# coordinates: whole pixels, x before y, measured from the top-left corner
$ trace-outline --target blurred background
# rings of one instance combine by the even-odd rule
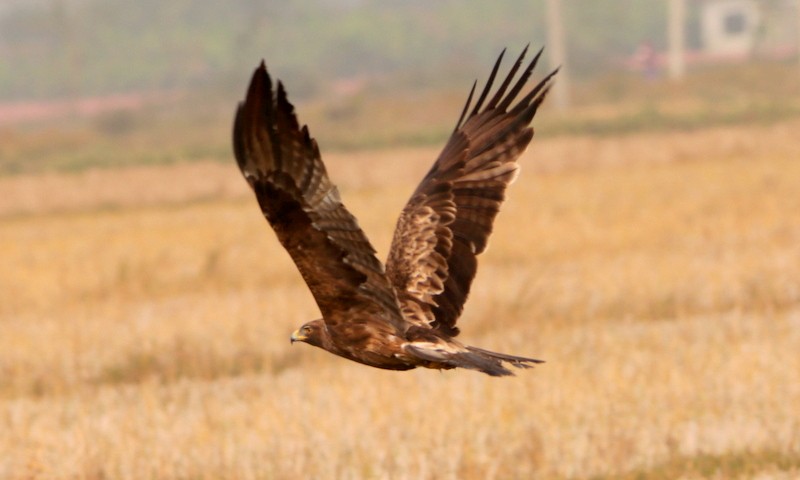
[[[171,124],[181,130],[213,132],[150,151],[109,152],[79,146],[68,161],[40,150],[33,157],[7,146],[0,157],[0,171],[7,173],[115,164],[206,159],[229,160],[227,140],[217,128],[227,123],[252,69],[263,57],[273,74],[290,86],[289,93],[325,149],[350,149],[403,144],[441,143],[473,79],[482,76],[504,46],[514,55],[529,41],[534,50],[546,45],[545,58],[550,66],[564,65],[553,102],[561,114],[544,117],[539,128],[551,135],[571,132],[609,134],[648,129],[683,128],[741,122],[764,122],[797,115],[800,13],[792,0],[732,1],[625,0],[594,2],[556,1],[435,2],[309,1],[291,3],[238,0],[224,3],[196,0],[126,2],[121,0],[3,0],[0,10],[0,124],[6,145],[24,143],[25,132],[41,124],[61,131],[60,142],[114,138],[116,144],[133,142],[129,137]],[[413,114],[433,102],[424,114]]]
[[[800,0],[499,0],[487,1],[269,0],[0,0],[0,453],[0,478],[252,478],[407,478],[411,479],[792,478],[800,478],[800,282]],[[482,85],[500,51],[508,47],[502,75],[528,42],[532,53],[546,46],[534,80],[561,65],[555,86],[535,120],[536,138],[520,160],[523,172],[508,194],[460,324],[464,343],[547,360],[545,365],[501,381],[466,371],[379,372],[287,340],[291,330],[320,314],[297,271],[269,229],[234,164],[230,143],[232,115],[262,57],[319,143],[330,175],[383,259],[396,216],[450,134],[473,80]]]

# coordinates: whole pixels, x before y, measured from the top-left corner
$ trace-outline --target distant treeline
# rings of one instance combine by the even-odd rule
[[[224,85],[234,80],[238,86],[261,57],[292,86],[293,96],[311,96],[336,80],[377,79],[395,85],[431,84],[482,72],[504,45],[514,53],[529,41],[537,49],[546,39],[545,0],[415,0],[393,1],[369,0],[312,0],[289,2],[282,0],[169,0],[45,0],[6,7],[0,14],[0,101],[16,98],[44,98],[156,89],[186,89]],[[661,0],[564,0],[564,12],[572,72],[579,76],[603,71],[623,56],[629,55],[645,40],[657,46],[665,45],[665,2]]]

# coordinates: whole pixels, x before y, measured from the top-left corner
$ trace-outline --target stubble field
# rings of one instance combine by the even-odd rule
[[[347,362],[305,345],[289,346],[289,332],[318,313],[310,294],[258,211],[234,165],[203,163],[0,178],[0,478],[220,479],[371,478],[415,479],[600,478],[796,478],[800,473],[800,141],[798,120],[771,125],[727,127],[693,132],[641,134],[615,138],[579,137],[536,139],[522,160],[523,172],[509,193],[460,325],[464,342],[500,351],[545,359],[548,363],[512,378],[494,379],[471,371],[386,372]],[[430,149],[325,156],[329,171],[348,205],[384,258],[397,212],[438,152]]]

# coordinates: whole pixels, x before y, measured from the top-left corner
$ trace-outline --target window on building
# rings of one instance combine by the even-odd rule
[[[747,22],[746,16],[740,12],[732,12],[724,16],[724,30],[726,34],[732,36],[740,34],[746,30]]]

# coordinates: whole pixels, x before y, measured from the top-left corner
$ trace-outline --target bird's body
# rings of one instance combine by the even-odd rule
[[[322,313],[322,318],[308,322],[292,334],[292,341],[302,341],[348,359],[374,367],[392,370],[407,370],[419,367],[439,369],[468,368],[496,376],[512,374],[503,363],[526,368],[540,360],[497,353],[461,344],[454,338],[458,333],[457,323],[477,268],[476,256],[484,251],[507,186],[515,179],[518,169],[516,161],[533,137],[531,122],[548,89],[551,73],[514,105],[514,101],[526,83],[540,55],[527,66],[512,87],[510,83],[520,67],[524,51],[496,92],[484,105],[503,55],[499,58],[474,108],[469,111],[475,85],[448,143],[403,210],[399,219],[385,267],[354,218],[343,205],[336,188],[328,177],[317,146],[304,125],[301,129],[280,81],[276,92],[263,64],[255,71],[244,102],[238,106],[232,140],[238,165],[253,190],[264,215],[300,271]]]

